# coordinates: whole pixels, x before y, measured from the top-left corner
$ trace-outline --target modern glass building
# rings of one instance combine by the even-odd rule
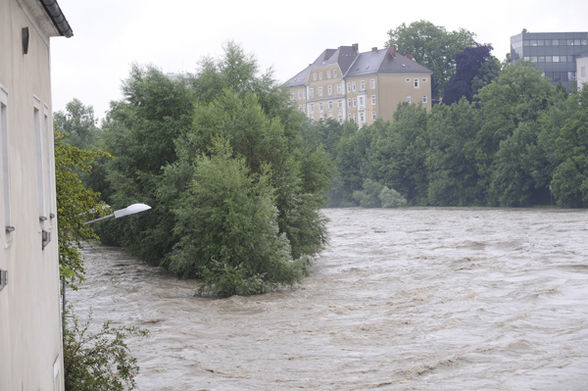
[[[530,61],[536,64],[536,68],[542,71],[545,77],[549,79],[555,85],[560,82],[570,91],[577,78],[576,71],[576,59],[588,56],[588,32],[550,32],[532,33],[524,30],[519,34],[511,37],[511,48],[510,52],[511,62],[522,60]]]

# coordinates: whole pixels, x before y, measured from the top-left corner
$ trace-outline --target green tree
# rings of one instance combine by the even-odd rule
[[[372,133],[370,147],[366,154],[367,158],[364,170],[365,176],[376,181],[389,188],[394,189],[404,196],[409,204],[426,204],[427,188],[428,179],[425,162],[428,142],[427,137],[427,113],[425,109],[416,105],[403,103],[398,108],[394,115],[394,122],[386,124],[377,122],[363,131]]]
[[[75,287],[76,283],[83,280],[85,272],[82,255],[80,251],[83,242],[98,239],[91,226],[84,225],[84,221],[91,219],[93,215],[107,213],[106,205],[100,201],[100,195],[84,186],[78,175],[78,171],[87,172],[91,170],[91,163],[97,159],[107,155],[102,152],[91,152],[70,145],[64,142],[64,135],[57,129],[55,135],[55,165],[57,204],[57,213],[59,228],[58,242],[60,267],[60,275]]]
[[[482,187],[489,190],[491,179],[493,162],[501,141],[507,140],[522,123],[529,123],[533,129],[538,130],[537,123],[542,114],[552,106],[556,96],[554,88],[549,81],[543,78],[540,72],[530,64],[520,62],[506,66],[498,78],[492,83],[481,89],[476,97],[480,126],[475,135],[476,152],[476,164]]]
[[[79,148],[88,149],[95,144],[99,130],[92,106],[86,106],[78,99],[74,98],[73,100],[66,104],[66,112],[60,111],[54,113],[54,128],[59,130],[64,134],[63,141],[68,144]]]
[[[434,107],[427,120],[429,147],[426,158],[426,163],[428,179],[427,202],[431,205],[455,206],[478,205],[484,202],[482,196],[484,189],[479,188],[475,157],[475,145],[473,141],[473,136],[479,127],[478,118],[475,107],[465,99],[461,99],[459,102],[450,106],[438,105]]]
[[[219,138],[214,140],[207,156],[203,155],[194,162],[194,176],[174,209],[177,219],[174,232],[179,239],[170,257],[169,269],[180,274],[201,278],[204,284],[200,292],[221,296],[260,293],[273,284],[292,284],[302,276],[301,263],[293,263],[289,242],[285,235],[279,233],[277,210],[274,205],[275,199],[274,189],[271,185],[269,166],[264,166],[257,175],[251,172],[244,158],[235,158],[229,142]]]
[[[412,23],[408,26],[404,23],[388,32],[389,36],[387,46],[396,45],[400,53],[411,53],[417,62],[433,71],[432,80],[432,99],[439,99],[446,84],[456,72],[456,55],[466,48],[475,46],[475,34],[463,29],[448,32],[444,27],[435,25],[427,21],[421,20]]]
[[[114,156],[105,169],[107,187],[98,191],[109,196],[106,201],[116,209],[138,202],[143,202],[153,206],[149,213],[109,222],[97,228],[103,240],[123,245],[141,258],[153,264],[159,264],[163,256],[173,247],[173,238],[169,235],[174,225],[173,215],[167,205],[157,202],[156,190],[163,177],[163,167],[177,160],[174,141],[183,129],[191,127],[193,106],[193,95],[188,86],[188,82],[182,79],[171,79],[154,67],[145,67],[133,66],[129,77],[123,84],[123,100],[111,103],[111,108],[103,125],[104,148]]]
[[[584,89],[578,97],[570,99],[578,103],[576,111],[566,119],[557,139],[555,152],[561,162],[554,171],[551,186],[556,203],[560,206],[567,207],[588,207],[588,89]]]

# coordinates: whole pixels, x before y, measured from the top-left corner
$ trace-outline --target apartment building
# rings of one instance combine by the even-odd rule
[[[580,58],[588,56],[588,32],[544,32],[532,33],[524,30],[519,34],[511,37],[511,47],[510,54],[511,62],[522,60],[530,61],[534,63],[536,68],[542,71],[545,77],[551,80],[552,84],[556,85],[560,83],[570,91],[575,84],[578,77],[576,60]]]
[[[368,125],[379,119],[391,121],[399,103],[405,102],[419,104],[430,111],[431,105],[431,77],[432,71],[414,61],[411,55],[400,55],[394,46],[386,49],[373,48],[368,52],[360,53],[357,44],[349,46],[341,46],[336,49],[327,49],[311,64],[302,71],[286,82],[285,86],[289,89],[291,98],[297,108],[313,121],[332,119],[341,122],[346,120],[353,121],[360,126]]]
[[[0,230],[0,390],[64,390],[60,305],[57,222],[50,78],[50,36],[72,36],[71,28],[55,0],[0,0],[0,97],[0,220],[3,224]]]

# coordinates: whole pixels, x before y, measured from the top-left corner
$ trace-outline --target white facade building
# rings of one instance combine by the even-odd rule
[[[72,31],[55,0],[0,0],[0,220],[2,224],[0,228],[0,391],[33,390],[63,390],[63,363],[59,290],[59,277],[54,159],[50,78],[50,36],[72,36]]]

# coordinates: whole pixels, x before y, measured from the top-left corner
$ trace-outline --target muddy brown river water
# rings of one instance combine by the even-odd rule
[[[111,319],[115,325],[135,325],[149,329],[149,337],[129,341],[142,370],[137,379],[138,390],[213,390],[217,391],[314,390],[588,390],[588,211],[548,209],[409,208],[405,209],[330,209],[322,211],[329,219],[330,244],[313,263],[311,274],[295,288],[258,296],[211,300],[194,297],[194,282],[176,279],[159,269],[147,266],[116,248],[102,247],[86,249],[87,280],[77,292],[67,292],[81,318],[92,307],[95,324]]]

